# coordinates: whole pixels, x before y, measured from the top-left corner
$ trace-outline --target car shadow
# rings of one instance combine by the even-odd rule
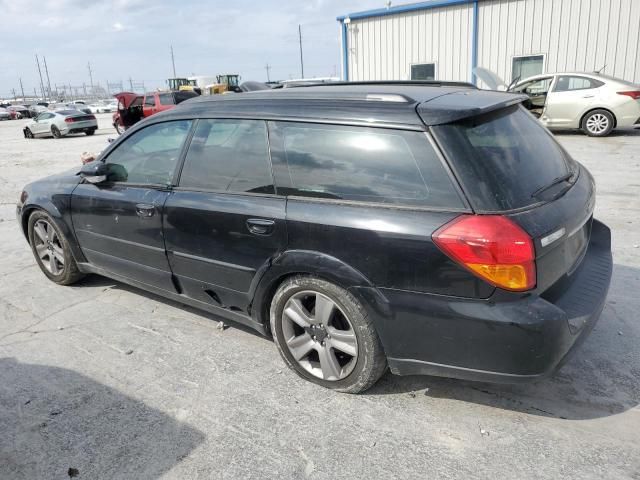
[[[552,376],[532,383],[507,385],[465,381],[445,378],[412,376],[400,377],[388,373],[366,394],[377,395],[404,393],[456,400],[553,418],[577,420],[605,417],[621,413],[640,405],[640,357],[637,352],[640,341],[640,326],[637,322],[637,313],[640,308],[640,269],[615,264],[613,277],[604,311],[589,338],[574,352],[566,364]]]
[[[640,129],[635,129],[628,128],[624,129],[616,129],[611,132],[608,136],[600,138],[618,137],[635,136],[640,136]],[[580,130],[568,130],[556,129],[551,132],[555,135],[570,136],[581,136],[587,138],[592,138],[597,139],[600,137],[589,137]]]
[[[112,388],[71,370],[52,366],[23,363],[13,358],[0,358],[0,453],[0,478],[15,479],[52,478],[125,478],[148,479],[160,477],[185,458],[206,439],[202,432]]]

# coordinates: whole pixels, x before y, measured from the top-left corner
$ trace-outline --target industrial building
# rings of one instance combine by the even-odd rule
[[[441,80],[476,81],[473,70],[477,66],[492,70],[508,83],[516,77],[522,78],[541,73],[567,71],[593,71],[603,69],[601,73],[640,83],[640,0],[433,0],[341,15],[342,78],[349,81],[429,79]]]

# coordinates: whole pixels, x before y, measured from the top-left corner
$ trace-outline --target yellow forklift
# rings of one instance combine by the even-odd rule
[[[202,94],[201,88],[197,86],[196,80],[190,80],[186,78],[169,78],[167,81],[170,91],[192,91],[198,94]]]

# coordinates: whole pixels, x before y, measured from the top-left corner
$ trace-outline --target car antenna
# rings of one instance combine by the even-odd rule
[[[596,69],[594,73],[599,74],[606,68],[607,64],[605,64],[601,69],[597,70]]]

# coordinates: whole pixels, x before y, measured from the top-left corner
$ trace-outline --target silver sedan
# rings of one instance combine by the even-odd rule
[[[94,115],[81,112],[77,110],[62,110],[54,112],[49,111],[41,113],[23,129],[25,138],[30,138],[50,136],[56,138],[60,138],[69,134],[80,133],[84,133],[87,135],[93,135],[98,128],[96,118]]]

